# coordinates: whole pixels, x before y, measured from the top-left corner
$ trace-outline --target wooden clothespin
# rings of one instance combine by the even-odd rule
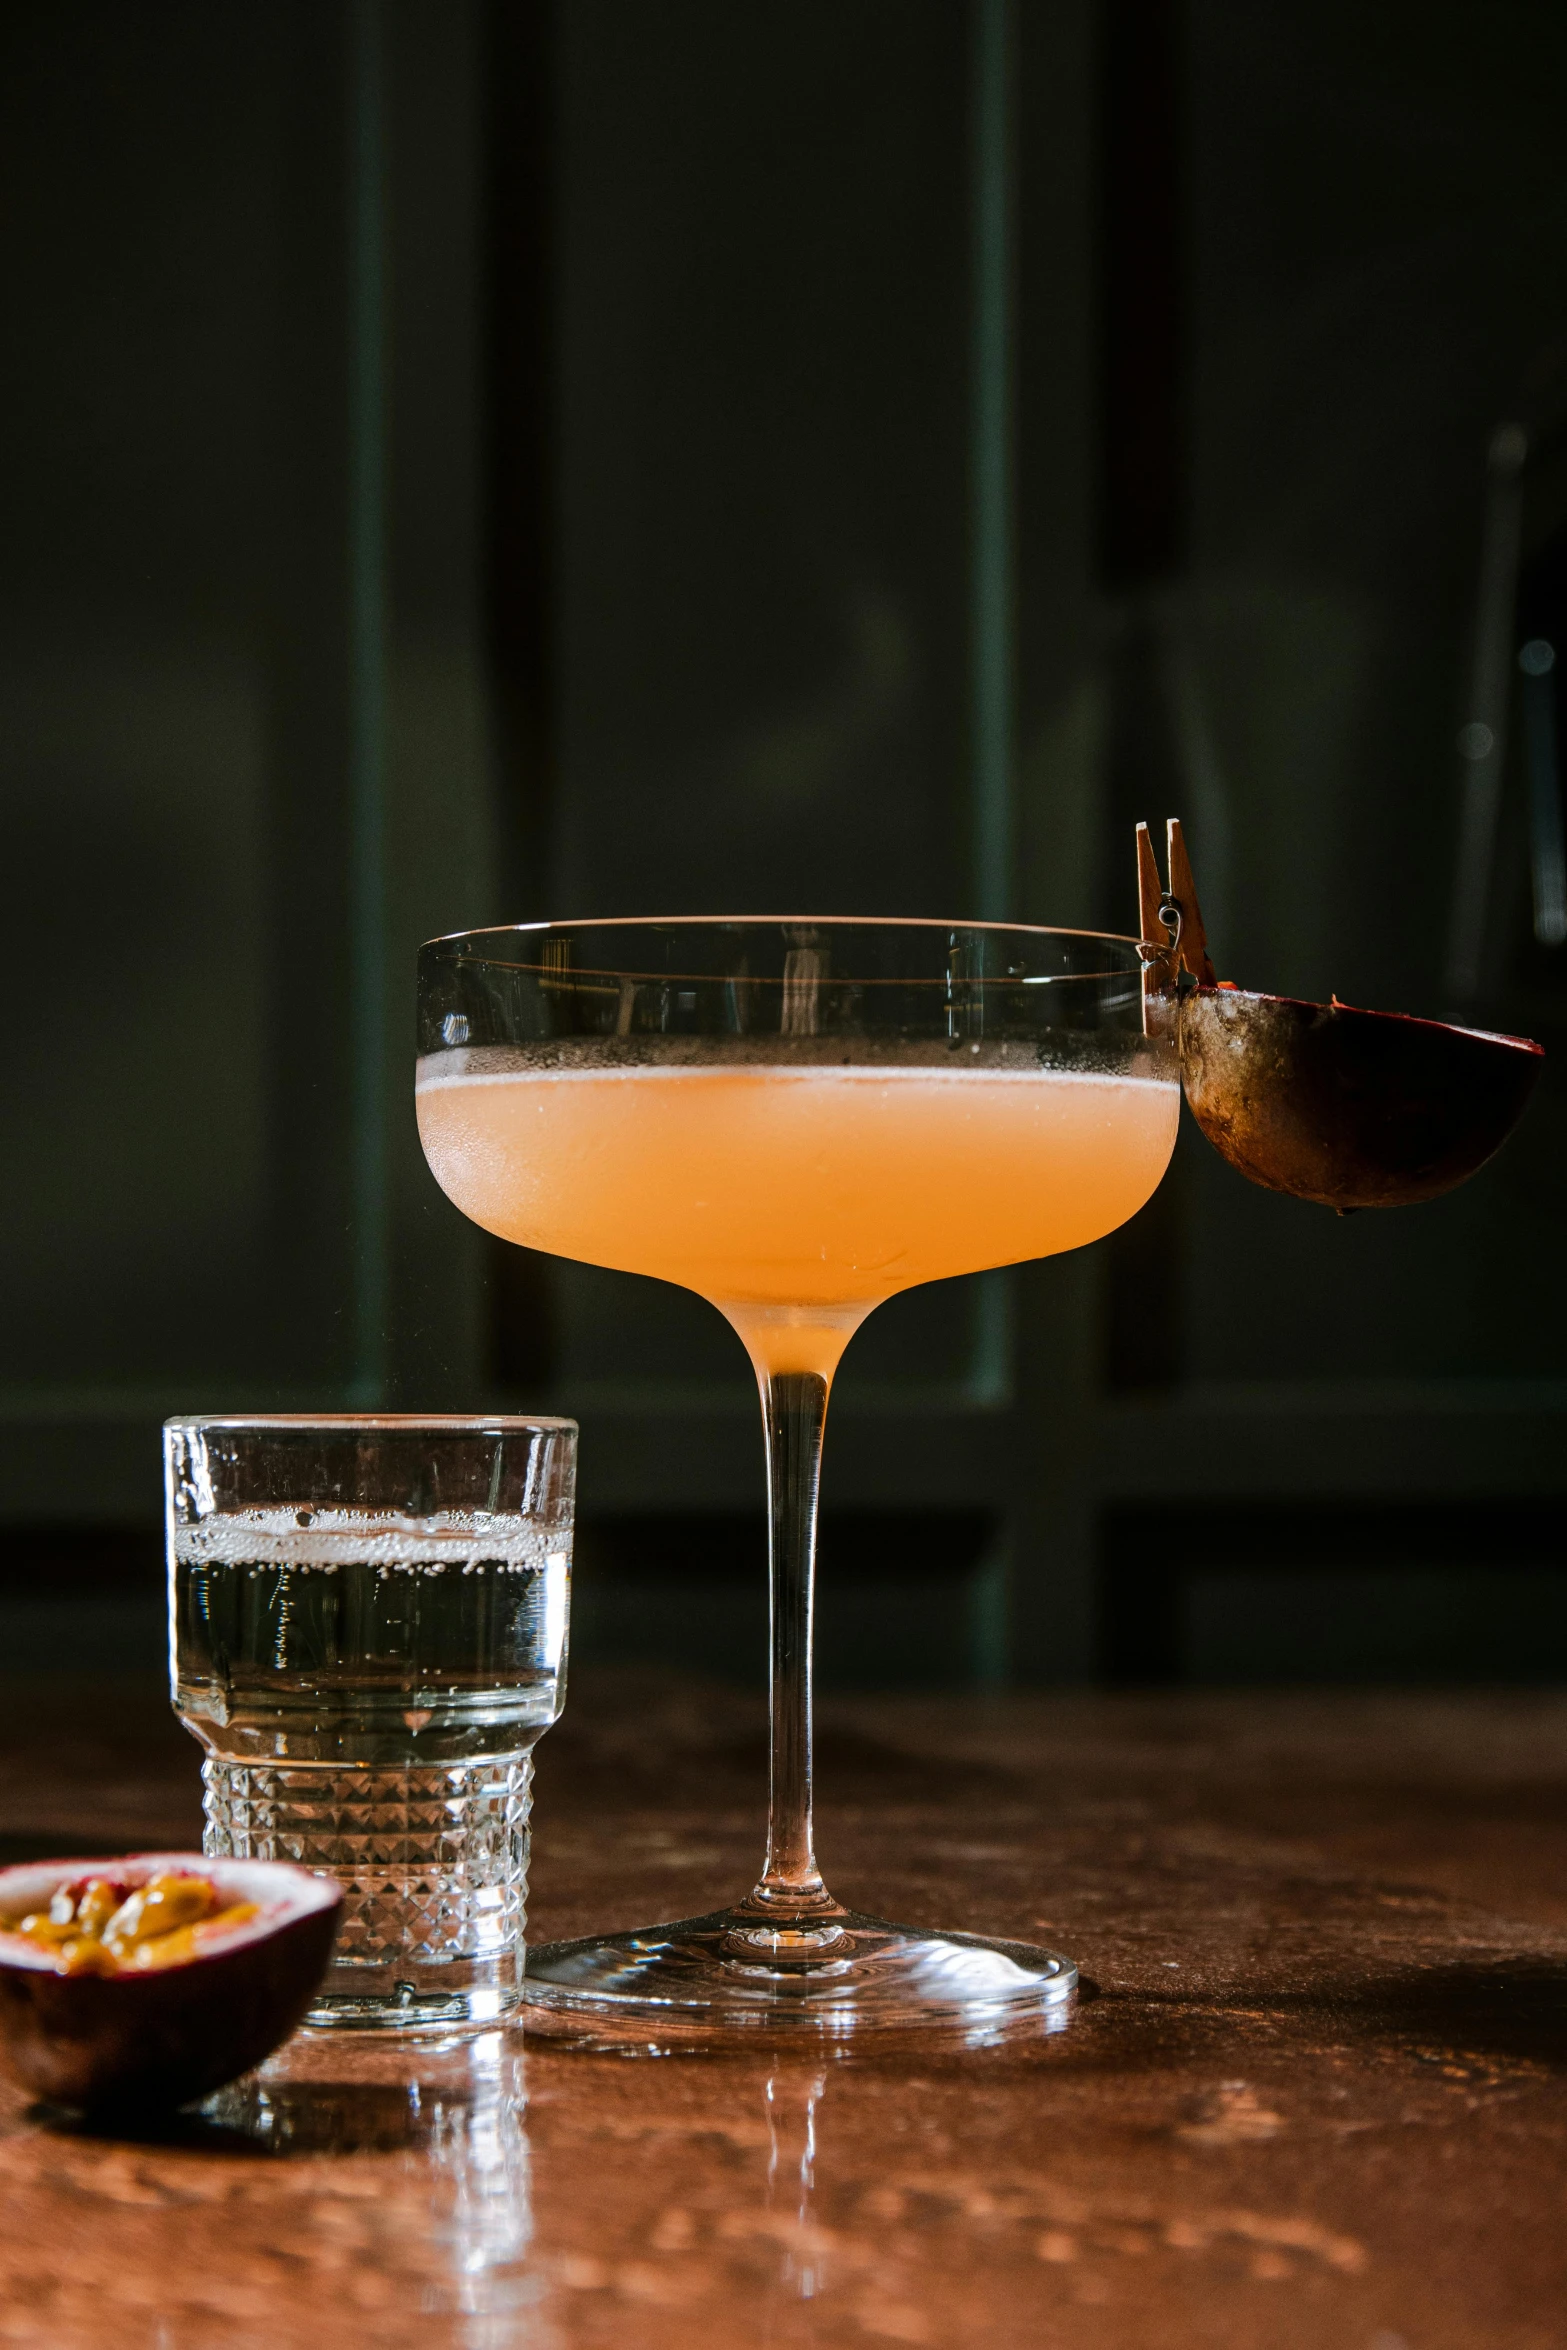
[[[1213,989],[1217,984],[1215,969],[1208,952],[1206,934],[1179,819],[1167,820],[1168,886],[1161,884],[1148,826],[1141,822],[1137,827],[1141,935],[1145,941],[1158,943],[1162,936],[1170,942],[1158,980],[1164,988],[1178,987],[1183,969],[1199,988]]]

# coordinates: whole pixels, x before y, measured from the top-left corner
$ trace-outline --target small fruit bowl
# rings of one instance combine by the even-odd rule
[[[339,1922],[342,1894],[332,1881],[287,1864],[162,1853],[99,1860],[68,1858],[0,1869],[0,2066],[33,2097],[86,2112],[155,2116],[199,2099],[256,2065],[298,2026],[325,1972]]]

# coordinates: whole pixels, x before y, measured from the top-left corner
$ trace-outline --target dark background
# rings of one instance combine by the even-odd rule
[[[1522,418],[1525,573],[1556,577],[1550,438],[1567,304],[1567,19],[1556,0],[1186,0],[663,0],[230,0],[12,1],[0,27],[0,722],[8,891],[0,1469],[0,1639],[12,1664],[156,1655],[160,1418],[194,1408],[553,1408],[583,1423],[577,1652],[762,1670],[761,1453],[747,1368],[720,1318],[680,1292],[493,1248],[443,1201],[420,1161],[410,1105],[413,946],[432,932],[517,916],[780,910],[997,916],[1133,927],[1132,821],[1183,814],[1221,967],[1245,983],[1472,1020],[1566,1043],[1567,949],[1535,936],[1520,754],[1497,739],[1501,794],[1468,951],[1453,946],[1476,766],[1471,675],[1493,436]],[[856,1342],[835,1403],[825,1487],[822,1663],[828,1681],[1546,1679],[1566,1673],[1567,1115],[1558,1052],[1524,1127],[1496,1166],[1444,1203],[1349,1221],[1245,1187],[1187,1130],[1167,1187],[1126,1233],[1083,1255],[894,1302]]]

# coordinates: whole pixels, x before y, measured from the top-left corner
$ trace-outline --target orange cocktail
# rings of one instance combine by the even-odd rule
[[[1148,1199],[1171,1157],[1179,1091],[1151,1077],[1074,1070],[911,1066],[635,1066],[553,1069],[484,1066],[490,1056],[457,1052],[425,1061],[416,1098],[420,1132],[430,1166],[452,1201],[484,1228],[534,1249],[683,1284],[716,1304],[739,1329],[761,1371],[832,1370],[851,1333],[874,1305],[911,1285],[1067,1250],[1114,1230]]]

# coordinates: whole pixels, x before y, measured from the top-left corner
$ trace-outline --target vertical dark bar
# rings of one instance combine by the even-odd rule
[[[972,165],[974,317],[971,384],[971,519],[970,542],[975,909],[980,920],[1005,921],[1012,911],[1013,605],[1012,295],[1012,33],[1010,0],[975,0],[972,109]]]
[[[1013,106],[1014,42],[1011,0],[973,0],[971,131],[973,326],[970,389],[970,596],[974,911],[981,920],[1005,921],[1014,910],[1013,753],[1014,749],[1013,322],[1014,270]],[[1010,1287],[1005,1274],[990,1274],[975,1284],[970,1390],[987,1402],[1005,1391],[1010,1366]]]
[[[1168,596],[1187,566],[1190,540],[1185,131],[1185,23],[1181,0],[1104,0],[1099,61],[1099,446],[1098,571],[1110,618],[1105,766],[1106,920],[1120,929],[1134,906],[1134,824],[1147,817],[1160,838],[1165,816],[1182,814],[1186,775],[1169,688]],[[1106,1369],[1112,1389],[1168,1386],[1181,1376],[1184,1311],[1184,1179],[1180,1155],[1154,1199],[1113,1240],[1108,1251]]]
[[[349,480],[353,125],[353,0],[336,7],[273,12],[267,23],[279,50],[279,104],[286,106],[289,136],[278,143],[278,320],[266,363],[267,475],[274,488],[264,515],[269,686],[268,865],[269,1207],[263,1257],[274,1273],[263,1301],[269,1378],[258,1401],[282,1400],[304,1375],[312,1400],[349,1404],[360,1364],[358,1011],[353,895],[352,529]]]
[[[1099,94],[1100,454],[1099,564],[1102,584],[1113,593],[1169,578],[1185,567],[1189,537],[1186,360],[1183,13],[1179,0],[1103,0]]]
[[[548,0],[486,0],[483,55],[486,156],[486,611],[496,724],[501,850],[510,920],[547,913],[547,879],[555,742],[552,629],[554,512],[552,193],[553,181],[553,12]]]
[[[551,822],[556,762],[554,551],[554,12],[549,0],[485,0],[482,53],[485,156],[484,492],[486,501],[485,612],[495,744],[497,847],[506,920],[536,919],[549,913]],[[497,1240],[490,1251],[492,1373],[506,1390],[535,1391],[548,1376],[554,1349],[548,1266],[533,1253]]]
[[[385,768],[385,176],[381,0],[352,0],[349,55],[349,430],[348,434],[350,910],[352,941],[354,1061],[355,1337],[354,1402],[368,1406],[384,1401],[387,1371],[388,1239]]]

